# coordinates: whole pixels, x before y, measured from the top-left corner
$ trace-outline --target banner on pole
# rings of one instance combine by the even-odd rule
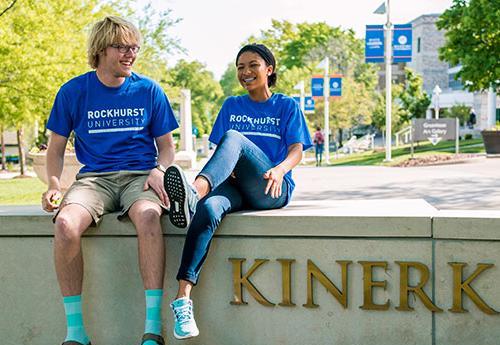
[[[329,84],[330,88],[330,96],[337,96],[337,97],[342,95],[342,77],[337,75],[333,76],[330,76]]]
[[[404,62],[410,62],[412,55],[412,24],[394,24],[393,39],[392,43],[393,47],[393,63]]]
[[[315,102],[311,95],[307,95],[309,96],[305,96],[305,107],[304,111],[306,114],[309,113],[314,113],[315,109]],[[300,106],[300,96],[294,94],[293,98]]]
[[[383,25],[366,25],[365,53],[365,63],[380,63],[384,62],[384,30]]]
[[[321,76],[313,76],[312,79],[311,83],[311,87],[312,97],[323,97],[324,95],[324,90],[323,92],[324,86],[324,78]]]

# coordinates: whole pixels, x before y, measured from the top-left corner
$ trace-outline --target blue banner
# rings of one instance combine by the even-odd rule
[[[311,92],[313,97],[320,97],[324,96],[324,90],[323,92],[324,86],[324,81],[323,77],[313,77],[311,83]]]
[[[315,109],[315,102],[312,96],[305,96],[305,110],[304,108],[305,113],[313,113]],[[293,98],[300,106],[300,96],[294,96]]]
[[[393,38],[393,43],[392,41],[393,49],[393,63],[404,62],[410,62],[412,55],[412,24],[407,24],[399,25],[394,25]]]
[[[365,53],[365,63],[380,63],[384,62],[384,30],[383,25],[366,25]]]
[[[342,78],[340,77],[330,77],[329,85],[330,89],[330,96],[341,96],[342,94]]]
[[[310,96],[306,96],[305,99],[305,111],[306,113],[310,113],[314,112],[315,108],[315,103],[314,99]]]

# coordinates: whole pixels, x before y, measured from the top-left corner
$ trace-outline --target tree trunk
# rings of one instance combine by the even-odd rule
[[[340,128],[338,129],[339,137],[339,143],[338,147],[341,148],[343,146],[342,142],[343,136],[343,132],[342,128]]]
[[[26,176],[25,171],[25,163],[24,142],[24,137],[23,139],[24,133],[22,126],[21,128],[17,130],[17,137],[19,152],[20,175],[21,177]]]
[[[4,135],[4,128],[2,125],[0,128],[0,138],[1,156],[1,169],[2,171],[6,171],[6,153]]]

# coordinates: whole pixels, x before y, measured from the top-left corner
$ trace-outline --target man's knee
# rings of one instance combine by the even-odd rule
[[[161,233],[160,219],[161,213],[161,208],[157,205],[153,203],[148,203],[140,202],[142,203],[137,203],[132,206],[129,212],[129,216],[134,224],[139,235],[156,235]]]
[[[81,237],[82,231],[78,226],[78,222],[75,220],[74,215],[72,215],[68,212],[61,211],[57,217],[55,221],[55,238],[63,241],[64,243],[71,244],[79,242]]]

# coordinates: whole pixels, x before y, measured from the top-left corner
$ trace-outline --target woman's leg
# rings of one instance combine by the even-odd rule
[[[188,230],[184,246],[180,267],[177,276],[178,280],[188,282],[195,285],[198,279],[199,273],[207,255],[213,235],[218,226],[226,214],[240,210],[242,207],[243,201],[240,192],[229,181],[226,181],[198,202],[196,211]],[[177,298],[182,297],[189,297],[189,291],[185,290],[190,288],[189,284],[182,283],[184,289],[179,289]]]
[[[193,303],[190,298],[191,289],[197,282],[201,268],[207,256],[213,235],[219,224],[226,214],[241,209],[242,205],[242,199],[237,189],[227,181],[214,190],[205,198],[198,203],[196,212],[187,234],[184,246],[181,263],[177,276],[179,283],[179,289],[175,300],[170,304],[175,317],[174,332],[174,337],[178,339],[184,339],[197,336],[199,333],[194,317],[193,308]]]

